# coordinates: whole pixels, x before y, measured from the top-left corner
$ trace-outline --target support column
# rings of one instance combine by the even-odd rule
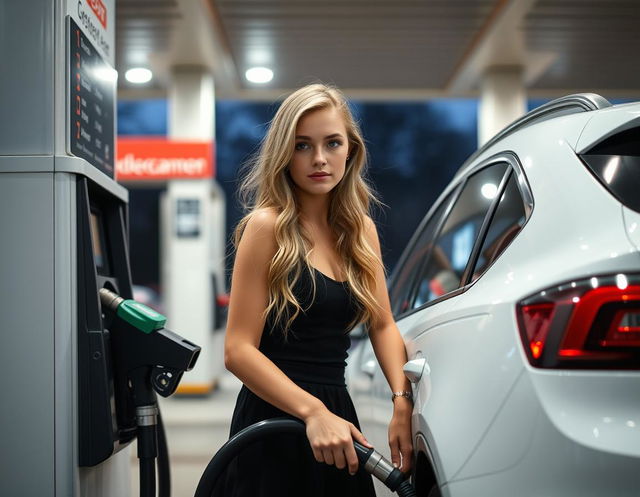
[[[481,97],[478,116],[478,146],[480,147],[506,126],[523,115],[526,111],[526,93],[523,81],[523,66],[513,65],[515,66],[497,66],[488,68],[484,74],[481,89]]]
[[[212,390],[223,367],[223,327],[216,304],[218,294],[224,293],[225,207],[224,193],[213,179],[169,180],[161,207],[161,276],[165,306],[169,327],[202,347],[203,351],[194,369],[183,377],[178,393],[205,394]],[[184,141],[203,141],[214,142],[214,121],[215,99],[213,77],[205,67],[174,67],[169,94],[169,139]]]

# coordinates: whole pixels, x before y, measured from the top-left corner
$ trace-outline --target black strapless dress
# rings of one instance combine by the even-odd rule
[[[314,269],[312,275],[305,268],[293,291],[305,312],[301,312],[293,322],[286,341],[279,326],[274,326],[270,319],[266,320],[259,349],[299,386],[321,400],[330,411],[360,427],[354,407],[345,385],[344,372],[350,340],[347,329],[357,310],[357,303],[351,294],[347,283],[334,280]],[[231,463],[214,494],[218,497],[365,497],[376,496],[371,477],[361,469],[352,477],[346,469],[341,470],[315,460],[306,436],[294,435],[278,435],[253,444]],[[279,417],[292,417],[268,403],[243,386],[238,396],[231,423],[230,437],[257,421]],[[316,278],[316,298],[312,301],[312,288],[310,278]]]

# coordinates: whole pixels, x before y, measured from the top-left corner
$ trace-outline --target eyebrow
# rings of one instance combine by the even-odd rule
[[[340,133],[335,133],[330,135],[329,135],[324,138],[325,140],[328,139],[339,137],[344,138],[344,136]],[[310,142],[311,138],[312,137],[302,135],[296,135],[295,139],[309,140]]]

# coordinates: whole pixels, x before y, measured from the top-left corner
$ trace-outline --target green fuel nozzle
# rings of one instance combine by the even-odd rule
[[[126,322],[145,333],[151,333],[164,327],[166,323],[166,317],[147,306],[134,300],[128,299],[127,301],[115,293],[103,287],[99,292],[102,305],[109,309]]]
[[[103,310],[113,313],[115,319],[110,324],[111,340],[116,376],[123,382],[132,381],[137,399],[135,405],[147,405],[154,399],[146,387],[150,385],[154,391],[165,397],[173,394],[184,372],[193,368],[201,350],[199,346],[190,342],[179,335],[165,328],[166,318],[152,309],[134,300],[125,299],[109,289],[103,288],[98,291]]]

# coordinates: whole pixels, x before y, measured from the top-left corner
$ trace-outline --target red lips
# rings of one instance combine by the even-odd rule
[[[308,176],[311,177],[318,177],[329,176],[329,174],[327,173],[315,173],[311,175]]]

